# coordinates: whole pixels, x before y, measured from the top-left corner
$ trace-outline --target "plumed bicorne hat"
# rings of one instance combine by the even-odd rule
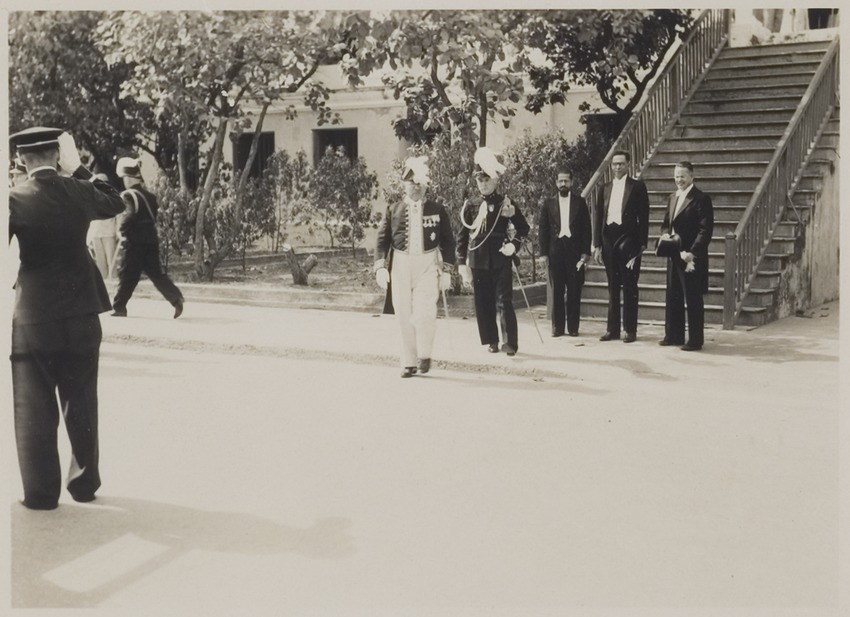
[[[476,150],[474,154],[475,172],[484,174],[491,178],[499,178],[505,172],[506,168],[498,159],[498,153],[487,147],[481,147]]]
[[[419,156],[417,157],[409,157],[405,162],[401,178],[405,181],[412,181],[423,186],[427,186],[430,182],[428,160],[428,156]]]
[[[141,179],[141,162],[137,159],[129,157],[120,157],[116,164],[116,174],[119,178],[128,177]]]

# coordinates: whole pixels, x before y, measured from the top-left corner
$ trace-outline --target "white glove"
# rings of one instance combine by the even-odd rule
[[[380,268],[375,272],[376,281],[378,285],[381,289],[386,290],[388,286],[390,279],[389,271],[385,268]]]
[[[444,271],[439,274],[438,287],[440,291],[445,291],[450,289],[452,284],[452,277],[450,273]]]
[[[583,255],[577,263],[576,266],[576,270],[579,271],[586,265],[587,257]]]
[[[467,265],[458,265],[458,271],[460,275],[463,282],[468,285],[471,285],[473,281],[473,276],[471,268]]]
[[[692,253],[685,251],[680,251],[680,257],[686,264],[685,271],[686,273],[695,271],[694,259],[694,255]]]
[[[515,208],[508,197],[505,197],[501,210],[501,216],[508,218],[513,217],[515,213]]]
[[[63,132],[58,136],[59,148],[59,166],[69,174],[73,174],[82,164],[74,139],[69,133]]]
[[[508,242],[501,247],[499,251],[504,255],[508,257],[513,256],[516,252],[516,248],[513,243]]]

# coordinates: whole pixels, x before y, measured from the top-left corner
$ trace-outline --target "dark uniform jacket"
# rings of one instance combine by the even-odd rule
[[[576,248],[579,255],[589,255],[591,244],[591,224],[589,210],[585,199],[571,190],[569,201],[569,219],[568,223],[572,242]],[[559,197],[545,199],[540,212],[538,226],[539,251],[541,256],[550,256],[552,246],[557,242],[564,224],[561,218]]]
[[[425,200],[422,205],[422,229],[415,232],[423,235],[423,246],[426,253],[439,249],[445,263],[455,264],[455,244],[448,213],[442,205],[432,200]],[[375,256],[375,261],[386,260],[390,255],[391,249],[407,253],[409,249],[409,234],[412,232],[408,229],[409,219],[407,211],[408,206],[406,201],[402,200],[389,206],[386,211],[378,231]]]
[[[141,186],[137,186],[120,193],[126,206],[123,214],[119,220],[119,231],[129,242],[136,244],[158,244],[158,237],[156,227],[156,218],[159,206],[155,195]]]
[[[700,190],[696,186],[692,186],[686,197],[682,208],[672,221],[671,229],[671,218],[678,200],[676,193],[672,193],[668,200],[668,205],[662,225],[661,233],[677,234],[680,239],[680,250],[693,253],[695,271],[692,275],[700,277],[704,294],[708,289],[708,251],[713,232],[713,205],[710,196]],[[680,259],[676,257],[671,259]]]
[[[614,242],[619,248],[623,255],[629,258],[636,256],[640,253],[641,247],[645,248],[648,243],[649,219],[649,199],[646,186],[643,181],[627,177],[625,183],[623,197],[620,235]],[[593,242],[594,246],[601,247],[603,230],[606,224],[612,187],[612,183],[608,182],[599,190],[594,211]]]
[[[55,170],[39,170],[26,182],[10,189],[9,239],[16,235],[19,245],[20,265],[17,277],[14,319],[19,324],[43,323],[80,315],[103,312],[110,309],[109,297],[101,276],[87,248],[86,239],[89,223],[95,219],[106,219],[118,215],[125,207],[117,191],[106,182],[82,180],[92,174],[82,167],[73,178],[60,176]]]
[[[499,216],[505,197],[498,193],[493,193],[485,198],[480,196],[470,200],[463,212],[464,222],[471,226],[479,213],[480,204],[487,199],[487,212],[485,222],[477,236],[472,239],[470,230],[465,225],[460,230],[457,241],[457,255],[459,264],[466,264],[475,269],[492,269],[506,267],[511,268],[513,257],[506,256],[499,251],[506,242],[512,242],[518,252],[524,239],[529,232],[530,227],[518,206],[514,205],[514,215],[510,217]],[[508,240],[508,228],[510,222],[516,230],[513,239]]]

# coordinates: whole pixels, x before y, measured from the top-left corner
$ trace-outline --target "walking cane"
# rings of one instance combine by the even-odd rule
[[[523,296],[534,326],[539,338],[541,343],[544,343],[544,341],[538,326],[525,291],[523,283],[518,269],[515,262],[512,259],[512,265],[520,286],[521,291]]]

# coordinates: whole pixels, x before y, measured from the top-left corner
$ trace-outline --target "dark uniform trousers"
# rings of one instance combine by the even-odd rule
[[[102,334],[98,315],[93,313],[45,323],[27,324],[12,323],[12,367],[16,441],[26,504],[34,508],[54,508],[60,496],[62,476],[57,448],[57,433],[59,418],[58,398],[71,446],[72,456],[67,488],[73,496],[89,497],[100,487],[98,440],[97,381],[99,350]]]
[[[686,306],[687,310],[688,345],[700,347],[704,344],[704,279],[694,274],[685,272],[685,262],[677,258],[669,259],[667,274],[667,285],[665,303],[665,340],[675,344],[685,344],[685,324]]]
[[[499,332],[497,328],[497,313],[503,340],[514,349],[518,349],[518,336],[517,321],[513,302],[512,279],[512,272],[511,265],[500,267],[494,267],[489,269],[477,268],[472,268],[473,278],[473,288],[477,321],[481,344],[486,345],[499,343]]]
[[[581,297],[585,276],[584,268],[576,270],[577,265],[581,257],[581,250],[573,239],[561,236],[557,239],[551,247],[548,266],[550,280],[552,285],[552,331],[562,334],[566,318],[567,332],[577,333],[579,329]]]
[[[124,311],[143,273],[148,277],[159,292],[173,305],[183,300],[182,293],[167,275],[163,272],[160,260],[158,243],[140,243],[126,240],[123,249],[123,259],[119,266],[118,271],[119,284],[113,302],[113,308],[117,311]]]
[[[637,256],[633,269],[625,267],[631,257],[628,252],[624,251],[624,242],[618,242],[622,235],[621,226],[616,224],[608,224],[603,228],[602,237],[602,254],[607,276],[609,297],[607,323],[607,331],[616,336],[620,334],[621,328],[621,308],[620,291],[622,287],[622,328],[629,333],[635,333],[637,329],[638,304],[639,300],[638,282],[640,270],[641,255]]]

